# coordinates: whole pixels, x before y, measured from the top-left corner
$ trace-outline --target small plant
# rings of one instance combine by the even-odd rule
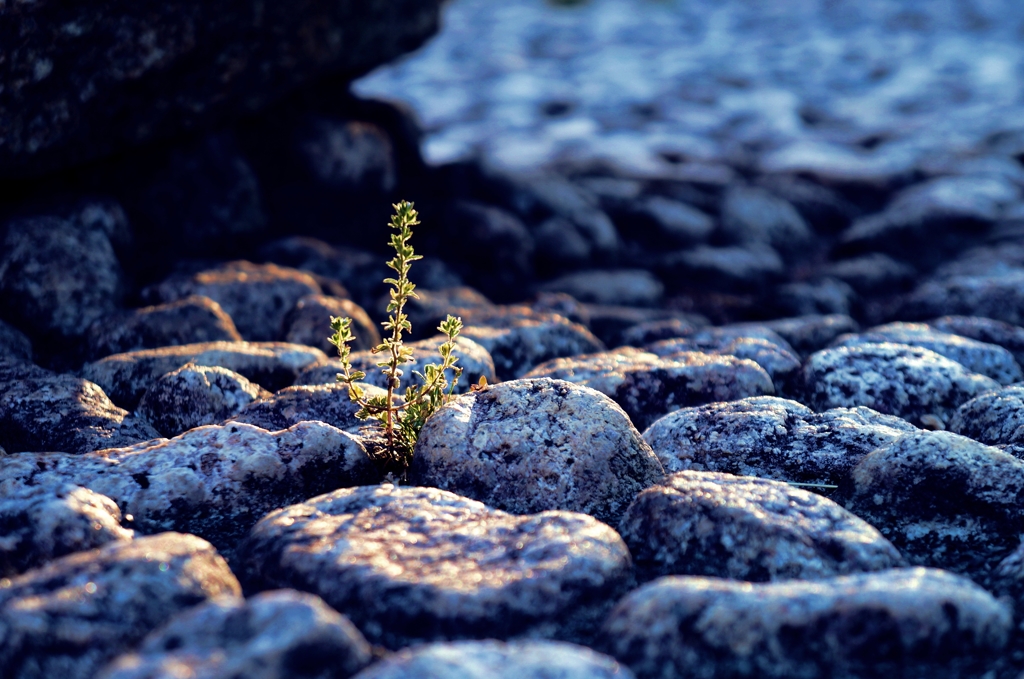
[[[457,358],[454,353],[455,342],[462,328],[462,319],[450,315],[437,328],[446,338],[439,348],[440,363],[425,365],[422,373],[414,372],[421,384],[406,387],[403,399],[396,399],[403,374],[402,365],[413,360],[413,350],[403,344],[403,333],[411,333],[412,327],[404,308],[409,299],[416,298],[415,287],[408,277],[412,262],[420,259],[409,242],[412,235],[412,227],[419,224],[418,214],[410,201],[395,203],[390,225],[395,231],[389,241],[396,255],[386,264],[396,272],[396,277],[383,280],[391,286],[387,310],[389,317],[382,325],[385,331],[382,343],[370,350],[375,354],[384,354],[384,359],[377,363],[385,377],[387,395],[367,397],[365,391],[356,384],[367,376],[364,372],[352,369],[350,358],[350,344],[355,338],[351,328],[351,318],[331,317],[332,334],[330,341],[338,350],[342,371],[337,376],[337,382],[347,384],[349,397],[360,406],[357,418],[377,420],[383,425],[385,440],[385,469],[396,469],[401,476],[409,466],[417,439],[426,420],[451,398],[463,368],[456,366]],[[454,376],[450,385],[444,372],[453,369]]]

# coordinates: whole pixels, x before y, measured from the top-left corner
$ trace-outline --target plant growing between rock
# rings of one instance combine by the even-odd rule
[[[382,463],[385,469],[403,476],[409,465],[418,436],[426,420],[451,398],[462,370],[455,365],[458,359],[454,353],[455,342],[462,328],[462,319],[449,315],[437,328],[446,338],[439,348],[440,363],[425,365],[422,373],[414,372],[421,382],[405,388],[404,399],[396,402],[396,392],[401,388],[402,364],[413,361],[413,350],[403,344],[403,334],[413,329],[403,309],[408,300],[416,297],[415,286],[408,277],[412,262],[420,259],[409,242],[412,235],[412,227],[419,224],[418,215],[411,202],[403,201],[393,205],[395,212],[389,224],[394,231],[389,242],[396,255],[386,264],[396,272],[396,277],[383,280],[391,286],[387,321],[382,323],[385,333],[382,343],[370,350],[375,354],[385,354],[385,359],[377,363],[385,377],[387,394],[368,398],[357,383],[366,376],[364,372],[352,369],[349,344],[356,338],[351,329],[351,318],[331,317],[332,335],[329,340],[338,350],[342,371],[337,376],[337,382],[347,384],[349,397],[361,407],[356,416],[361,419],[375,419],[383,425],[385,440]],[[452,381],[448,382],[445,371],[451,369],[454,373]]]

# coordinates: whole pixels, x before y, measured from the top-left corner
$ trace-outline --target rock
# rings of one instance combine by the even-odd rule
[[[141,188],[134,192],[132,210],[155,249],[162,253],[171,252],[209,257],[211,253],[232,252],[238,241],[258,238],[266,229],[267,223],[259,181],[233,133],[226,131],[206,135],[194,141],[176,144],[158,161],[150,160],[145,164],[157,166]]]
[[[318,597],[290,590],[259,593],[247,600],[225,597],[210,601],[182,613],[147,636],[137,650],[119,657],[97,675],[97,679],[143,679],[149,677],[181,675],[184,671],[193,679],[213,679],[217,677],[246,677],[250,679],[283,679],[297,676],[347,679],[371,662],[371,650],[367,642],[349,620],[329,607]]]
[[[506,643],[492,640],[429,644],[401,651],[386,658],[358,675],[360,679],[546,679],[551,676],[563,679],[633,679],[633,674],[613,659],[583,647],[561,642],[539,641],[518,641]]]
[[[110,542],[132,540],[133,531],[122,528],[120,511],[114,500],[79,486],[66,484],[55,487],[8,487],[0,482],[4,490],[0,505],[0,527],[3,537],[0,541],[0,577],[10,577],[72,553],[94,549]]]
[[[647,324],[670,323],[677,321],[678,325],[656,326],[652,333],[668,333],[670,337],[681,328],[688,328],[692,331],[708,324],[707,319],[697,314],[660,309],[607,305],[587,304],[586,309],[589,320],[588,325],[592,333],[608,347],[617,347],[632,343],[623,341],[623,333],[636,326],[647,327]]]
[[[160,377],[145,393],[140,401],[136,412],[152,424],[162,436],[170,438],[199,426],[220,423],[237,414],[245,407],[258,398],[269,395],[265,390],[238,374],[220,367],[201,366],[190,363]]]
[[[668,473],[686,470],[712,471],[784,481],[830,486],[838,485],[865,455],[906,433],[918,430],[900,418],[880,414],[866,407],[838,408],[816,413],[797,402],[773,397],[754,397],[726,403],[715,403],[679,410],[655,422],[643,435]]]
[[[533,280],[534,237],[518,217],[496,206],[469,201],[457,201],[450,210],[442,230],[445,241],[445,255],[455,262],[465,262],[464,276],[491,298],[498,300],[514,300],[522,298],[521,289]],[[479,262],[486,262],[486,266],[480,266]]]
[[[598,648],[616,657],[641,679],[660,677],[760,677],[781,679],[795,677],[977,677],[1006,644],[1012,621],[1007,608],[969,580],[936,570],[914,568],[839,577],[821,581],[754,584],[700,577],[665,577],[634,591],[617,605],[603,627]]]
[[[114,312],[121,303],[125,288],[124,274],[111,241],[112,234],[104,223],[86,221],[80,214],[72,216],[42,215],[13,220],[7,224],[0,256],[0,310],[6,319],[27,331],[37,343],[45,343],[48,349],[68,349],[61,344],[80,338],[91,323]]]
[[[974,316],[944,316],[939,318],[928,321],[928,325],[939,331],[953,334],[979,341],[1004,347],[1013,355],[1018,364],[1024,365],[1024,328],[1001,321]]]
[[[310,295],[321,295],[320,285],[309,274],[271,264],[258,265],[245,261],[236,261],[192,275],[173,276],[154,286],[147,294],[163,302],[175,301],[194,295],[203,295],[216,301],[232,319],[244,339],[252,341],[275,341],[283,335],[283,324],[285,317],[301,298]]]
[[[227,421],[245,423],[271,431],[286,429],[303,421],[319,421],[353,434],[358,434],[368,421],[355,418],[360,407],[350,400],[347,385],[335,383],[331,384],[299,385],[288,387],[251,403]],[[386,390],[366,383],[358,383],[368,397],[386,395]]]
[[[455,387],[456,394],[466,392],[483,377],[489,382],[496,382],[494,363],[486,349],[472,340],[461,335],[456,341],[454,353],[458,360],[455,366],[463,368],[463,373]],[[420,378],[412,378],[415,372],[422,374],[426,365],[442,363],[437,349],[446,339],[443,335],[405,344],[413,353],[413,361],[401,366],[403,387],[414,383],[421,384]],[[335,358],[308,366],[297,376],[296,385],[312,385],[335,384],[337,375],[341,372],[341,362]],[[387,380],[381,368],[376,365],[384,359],[378,354],[374,354],[369,351],[361,351],[350,354],[351,369],[366,372],[365,383],[387,389]],[[449,369],[445,374],[450,383],[454,376],[454,371]]]
[[[849,315],[858,300],[855,291],[844,282],[830,278],[822,278],[812,281],[803,281],[779,285],[766,299],[766,306],[780,316],[795,316],[819,314],[830,314]]]
[[[594,389],[610,397],[623,408],[637,428],[643,429],[662,416],[677,409],[710,402],[734,400],[751,396],[774,393],[771,377],[754,362],[729,356],[716,356],[695,351],[674,352],[663,358],[656,354],[626,347],[611,351],[549,361],[538,366],[525,375],[524,379],[548,378],[567,381]]]
[[[637,269],[621,270],[589,270],[567,274],[539,286],[542,291],[566,293],[584,302],[612,305],[651,307],[659,305],[664,292],[664,286],[648,271]]]
[[[668,359],[685,356],[694,352],[753,361],[767,373],[774,387],[772,390],[741,390],[751,392],[742,397],[772,393],[791,394],[798,389],[797,378],[801,366],[800,359],[791,352],[770,341],[761,338],[743,337],[730,338],[725,334],[711,337],[703,341],[686,338],[679,338],[660,341],[646,347],[647,351]],[[734,399],[715,399],[719,400],[736,400]]]
[[[539,314],[555,314],[560,315],[574,323],[589,327],[591,322],[590,309],[593,305],[584,304],[568,294],[559,292],[539,292],[534,297],[533,301],[529,303],[529,308]]]
[[[689,340],[699,344],[710,346],[726,344],[736,339],[750,338],[764,340],[776,345],[783,351],[791,354],[795,354],[794,350],[786,340],[778,333],[769,327],[769,322],[758,322],[756,323],[737,323],[725,325],[706,327],[699,327],[693,332],[684,336]]]
[[[859,333],[839,336],[831,346],[851,346],[889,342],[928,349],[959,363],[972,372],[988,376],[1004,386],[1024,379],[1024,374],[1011,353],[1004,348],[994,344],[985,343],[937,330],[926,324],[897,322],[871,328]]]
[[[358,439],[320,422],[303,422],[281,432],[268,432],[248,424],[215,425],[198,428],[172,439],[161,439],[130,447],[109,449],[81,455],[27,453],[0,458],[0,483],[6,488],[76,484],[112,498],[137,530],[148,535],[169,529],[201,535],[229,556],[237,542],[260,517],[275,508],[340,487],[376,482],[379,476],[371,459]]]
[[[919,286],[905,298],[899,313],[906,320],[926,320],[945,315],[972,315],[985,317],[1016,325],[1024,324],[1024,271],[1019,270],[1003,274],[968,276],[958,276],[928,281]]]
[[[822,315],[812,314],[763,322],[761,325],[777,334],[787,342],[798,356],[806,356],[827,346],[840,334],[857,332],[860,328],[856,321],[847,315],[837,314]]]
[[[807,247],[812,244],[813,234],[805,221],[791,204],[759,187],[735,186],[726,191],[721,208],[722,218],[721,233],[728,242],[741,245],[763,244],[771,247],[791,259],[805,255]]]
[[[518,318],[509,313],[499,312],[480,322],[475,315],[470,324],[463,329],[462,336],[472,340],[485,348],[493,359],[497,377],[501,380],[517,379],[541,363],[558,358],[596,352],[604,350],[604,344],[587,329],[556,314]]]
[[[841,487],[835,498],[838,502],[879,529],[912,564],[938,567],[966,575],[984,585],[991,569],[1018,547],[1022,528],[1021,502],[1024,497],[1024,462],[996,449],[950,432],[917,432],[904,435],[863,458],[851,472],[848,484]]]
[[[468,324],[477,313],[485,314],[497,308],[488,298],[474,288],[467,286],[458,286],[435,290],[416,290],[417,297],[409,300],[405,308],[413,327],[412,338],[421,339],[433,336],[438,331],[438,327],[450,314],[459,317]],[[377,311],[386,316],[386,305],[390,297],[380,299]]]
[[[916,270],[911,266],[882,253],[875,252],[837,261],[822,267],[819,271],[820,275],[840,281],[851,287],[856,292],[863,295],[891,294],[905,291],[912,287],[917,275]]]
[[[99,319],[90,326],[85,337],[89,357],[95,359],[130,351],[205,342],[224,341],[243,341],[232,320],[215,301],[203,296],[191,296],[178,301],[121,312]]]
[[[386,484],[337,491],[271,513],[256,524],[242,550],[252,583],[271,587],[292,586],[315,592],[336,609],[348,615],[370,641],[394,649],[425,641],[477,638],[507,639],[514,637],[550,638],[578,641],[590,638],[614,599],[626,591],[632,570],[628,550],[614,530],[590,517],[568,512],[546,512],[529,516],[515,516],[436,488],[400,488]]]
[[[128,408],[135,408],[145,392],[158,377],[190,363],[203,366],[218,366],[237,373],[271,391],[291,385],[302,370],[312,364],[326,362],[327,358],[323,352],[315,348],[279,342],[206,342],[163,348],[131,351],[106,357],[83,366],[81,372],[84,377],[102,386],[114,402]]]
[[[969,371],[960,364],[927,349],[892,343],[883,343],[826,349],[809,356],[803,368],[804,389],[808,405],[817,410],[840,407],[865,406],[884,414],[896,415],[914,423],[943,426],[961,404],[983,392],[998,388],[998,383],[990,378]]]
[[[844,198],[840,192],[817,183],[785,175],[767,175],[758,179],[757,185],[767,190],[773,195],[791,204],[816,232],[829,234],[838,233],[847,227],[852,219],[856,217],[859,211],[856,205]]]
[[[949,430],[988,445],[1011,445],[1024,444],[1024,385],[1012,385],[997,390],[984,393],[968,401],[960,406],[949,422]]]
[[[33,353],[31,341],[18,329],[0,319],[0,353],[6,361],[14,362],[19,360],[27,362],[31,362]]]
[[[134,145],[149,138],[166,136],[257,110],[300,85],[334,72],[343,83],[418,46],[437,29],[439,4],[362,5],[349,3],[295,9],[236,2],[215,8],[199,3],[141,5],[79,8],[56,17],[33,5],[4,18],[0,31],[16,31],[20,37],[17,48],[9,44],[2,54],[10,66],[2,82],[7,100],[0,124],[9,133],[0,149],[0,175],[15,176],[63,167]]]
[[[1020,235],[1014,235],[1006,242],[999,242],[998,225],[987,238],[995,245],[981,245],[970,248],[958,254],[955,259],[941,263],[933,272],[933,277],[938,280],[962,276],[980,276],[984,277],[1019,273],[1024,266],[1024,243],[1019,243]],[[1003,222],[1008,229],[1014,222]]]
[[[534,236],[537,258],[541,267],[556,271],[571,267],[585,266],[590,262],[593,248],[581,228],[569,220],[559,217],[550,217],[534,229]]]
[[[676,318],[662,320],[641,322],[630,326],[622,332],[620,338],[622,345],[637,347],[643,347],[664,340],[683,337],[693,334],[697,330],[697,326],[693,323],[684,319]]]
[[[632,240],[638,240],[647,247],[690,246],[706,242],[713,232],[716,225],[714,219],[704,212],[686,203],[662,196],[654,195],[640,199],[632,204],[624,217],[615,219],[621,232]]]
[[[785,272],[783,261],[775,250],[764,245],[718,247],[702,245],[689,250],[683,250],[667,254],[654,266],[668,288],[674,290],[690,287],[708,287],[715,290],[734,291],[758,290],[782,278]]]
[[[294,133],[296,154],[307,176],[301,178],[306,182],[312,181],[318,188],[339,193],[368,193],[382,196],[390,194],[397,185],[397,171],[395,153],[391,139],[384,129],[370,122],[319,115],[304,115],[300,120]]]
[[[115,405],[98,384],[66,374],[57,374],[28,363],[0,361],[0,444],[10,452],[60,451],[70,453],[82,453],[109,447],[130,445],[160,436],[149,424]]]
[[[903,565],[899,553],[877,530],[829,500],[809,492],[775,481],[708,472],[687,471],[669,475],[662,483],[642,491],[629,508],[618,529],[629,548],[641,581],[667,575],[703,575],[752,582],[761,582],[794,579],[815,580],[856,573],[882,570]]]
[[[98,549],[70,555],[15,578],[0,580],[0,628],[4,633],[4,642],[0,647],[0,667],[4,668],[5,678],[22,679],[59,676],[68,679],[91,679],[106,662],[134,647],[145,635],[175,614],[217,597],[241,597],[239,584],[225,562],[208,542],[191,535],[165,533],[126,542],[115,542]]]
[[[418,440],[409,474],[410,482],[439,488],[477,499],[491,506],[518,514],[555,509],[583,512],[614,525],[639,491],[657,481],[664,471],[621,407],[595,390],[558,380],[532,379],[503,383],[463,395],[446,404],[426,422]]]
[[[989,176],[953,176],[934,179],[908,188],[895,197],[883,212],[859,219],[840,236],[840,253],[857,254],[868,252],[880,252],[924,266],[933,266],[944,257],[960,252],[1000,218],[1004,206],[1020,199],[1021,189],[1008,179]]]
[[[295,306],[284,319],[283,325],[284,331],[283,338],[285,342],[315,347],[329,355],[337,354],[337,349],[328,341],[332,334],[330,322],[331,316],[352,318],[352,328],[355,339],[351,346],[354,351],[370,350],[380,344],[381,337],[376,325],[362,308],[350,300],[323,295],[311,295],[299,299]]]

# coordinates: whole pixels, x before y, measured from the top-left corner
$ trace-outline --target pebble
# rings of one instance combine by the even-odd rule
[[[492,357],[497,378],[501,380],[511,380],[521,377],[538,365],[553,359],[597,352],[605,349],[604,344],[587,329],[553,313],[541,319],[527,318],[512,321],[499,327],[495,319],[485,325],[470,324],[463,329],[462,337],[472,340],[486,349]]]
[[[319,421],[356,435],[369,422],[355,417],[360,407],[350,399],[347,385],[336,383],[332,384],[300,385],[284,388],[271,395],[265,396],[247,405],[236,415],[226,421],[231,422],[247,423],[269,431],[276,431],[288,428],[303,421]],[[368,397],[386,396],[386,390],[366,383],[357,383]]]
[[[337,610],[347,615],[370,641],[394,649],[426,641],[524,637],[582,641],[590,638],[614,601],[628,589],[631,573],[629,551],[612,528],[581,514],[554,511],[518,517],[436,488],[398,487],[388,484],[337,491],[273,512],[257,523],[241,551],[252,583],[261,587],[296,587],[316,593]]]
[[[917,431],[915,427],[900,418],[881,414],[865,407],[837,408],[817,413],[795,401],[765,396],[682,409],[659,420],[644,432],[644,436],[668,473],[686,470],[722,472],[782,481],[832,486],[842,483],[856,464],[867,454],[904,434]]]
[[[805,357],[827,346],[839,335],[859,331],[859,325],[852,317],[842,314],[813,314],[789,318],[784,318],[763,322],[763,326],[777,334],[789,344],[797,355]]]
[[[608,305],[654,307],[661,302],[664,292],[664,285],[648,271],[640,269],[620,269],[616,270],[588,270],[563,275],[540,286],[541,291],[566,293],[583,302]]]
[[[853,573],[884,570],[902,565],[900,553],[874,528],[828,499],[777,481],[712,472],[686,471],[669,475],[664,481],[643,491],[630,506],[618,529],[629,549],[641,581],[668,575],[700,575],[752,582],[775,581],[793,579],[816,580]]]
[[[556,509],[586,513],[615,526],[636,494],[662,477],[663,468],[622,409],[608,397],[595,390],[564,381],[542,378],[501,383],[461,396],[448,403],[426,422],[421,432],[409,472],[410,482],[455,492],[517,515]]]
[[[753,244],[763,244],[773,248],[791,259],[804,256],[813,242],[813,234],[808,225],[792,205],[784,200],[759,187],[736,186],[727,190],[723,198],[720,235],[729,242],[742,245]]]
[[[1004,347],[1011,353],[1020,365],[1024,365],[1024,328],[1001,321],[975,316],[944,316],[936,319],[929,320],[927,324],[937,330]]]
[[[350,345],[353,351],[368,351],[381,343],[381,336],[376,324],[372,321],[364,309],[350,300],[324,295],[309,295],[299,299],[283,321],[283,341],[290,343],[316,347],[329,356],[337,354],[337,349],[329,341],[333,334],[330,321],[331,317],[352,318],[352,329],[355,339]]]
[[[6,679],[39,679],[59,676],[65,679],[91,679],[109,660],[134,648],[147,634],[178,613],[218,597],[241,597],[241,587],[225,562],[208,542],[192,535],[165,533],[125,542],[118,541],[95,550],[69,555],[15,578],[0,580],[0,629],[5,643],[0,644],[0,663]]]
[[[664,340],[647,346],[645,350],[669,360],[684,357],[695,352],[714,356],[731,357],[738,359],[746,359],[758,365],[769,377],[774,386],[774,390],[765,390],[743,394],[747,396],[776,393],[789,396],[799,389],[797,380],[801,366],[800,359],[793,353],[765,339],[749,337],[730,338],[723,335],[702,340],[683,338]],[[736,400],[733,398],[717,398],[713,400]],[[738,378],[740,370],[738,365],[736,370]]]
[[[962,404],[949,423],[949,430],[988,445],[1024,445],[1024,385],[1011,385],[1000,389],[984,393]]]
[[[972,275],[959,275],[925,281],[906,296],[899,310],[900,317],[909,320],[927,320],[944,315],[976,315],[1015,325],[1024,324],[1024,271],[1019,269],[1003,273]]]

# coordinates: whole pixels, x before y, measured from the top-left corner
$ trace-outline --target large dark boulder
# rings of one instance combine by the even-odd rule
[[[62,167],[106,154],[122,147],[256,110],[299,85],[330,73],[346,81],[419,46],[437,30],[440,1],[324,0],[227,0],[213,3],[194,0],[87,0],[76,3],[41,2],[0,4],[0,140],[0,176],[21,176]]]

